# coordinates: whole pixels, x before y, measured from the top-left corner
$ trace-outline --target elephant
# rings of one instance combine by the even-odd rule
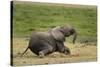
[[[26,49],[22,54],[21,56],[23,56],[25,52],[29,49],[34,53],[41,58],[42,58],[48,54],[55,52],[58,52],[63,53],[67,55],[71,54],[70,53],[70,49],[64,45],[65,39],[65,38],[70,36],[73,35],[73,44],[74,44],[77,37],[77,33],[75,29],[73,27],[69,26],[57,26],[45,32],[33,32],[30,38],[28,47]]]

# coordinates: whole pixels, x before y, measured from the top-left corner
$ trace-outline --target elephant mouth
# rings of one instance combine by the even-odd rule
[[[71,35],[65,34],[65,37],[69,37]]]

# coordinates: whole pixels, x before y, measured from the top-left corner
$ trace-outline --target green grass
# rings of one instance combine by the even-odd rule
[[[29,37],[32,32],[35,31],[47,31],[47,30],[52,28],[53,27],[60,25],[67,25],[67,24],[72,26],[75,27],[78,33],[78,39],[79,41],[83,41],[88,40],[92,42],[96,42],[97,38],[96,40],[97,32],[97,10],[96,6],[89,6],[75,5],[71,5],[53,4],[39,3],[23,2],[14,2],[13,7],[13,36],[16,37]]]

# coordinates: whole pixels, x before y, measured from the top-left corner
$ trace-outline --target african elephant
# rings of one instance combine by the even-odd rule
[[[70,26],[58,26],[46,32],[33,32],[33,33],[30,38],[28,47],[27,48],[22,54],[23,57],[23,55],[28,49],[28,48],[34,53],[40,57],[44,57],[46,55],[56,51],[63,53],[67,55],[68,54],[70,54],[70,52],[69,48],[64,46],[65,37],[69,37],[70,35],[74,35],[73,40],[73,42],[74,44],[77,36],[76,30],[72,27]]]

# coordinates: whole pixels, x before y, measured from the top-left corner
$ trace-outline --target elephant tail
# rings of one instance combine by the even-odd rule
[[[27,49],[20,55],[23,56],[25,54],[29,47],[25,48]]]

